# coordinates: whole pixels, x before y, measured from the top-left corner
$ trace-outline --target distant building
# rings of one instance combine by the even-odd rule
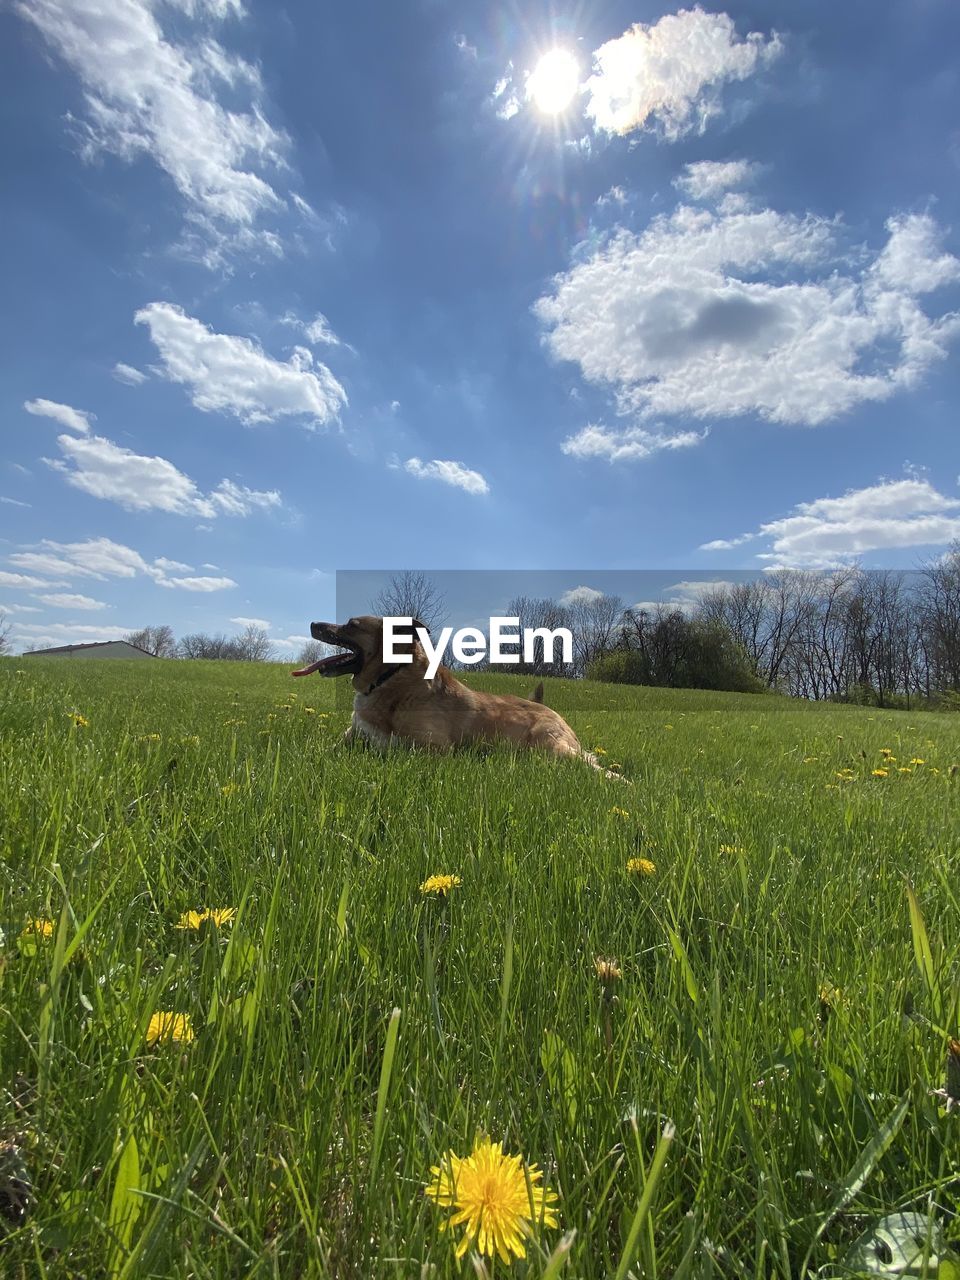
[[[153,658],[156,656],[143,649],[124,640],[84,643],[32,651],[28,651],[20,656],[49,656],[53,657],[131,659]]]

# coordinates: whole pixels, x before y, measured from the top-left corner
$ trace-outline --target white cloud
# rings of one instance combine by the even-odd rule
[[[592,424],[562,441],[561,449],[565,454],[583,459],[600,458],[613,462],[635,461],[645,459],[661,451],[691,447],[699,443],[704,437],[704,433],[689,431],[670,434],[648,431],[641,427],[633,426],[614,431]]]
[[[163,571],[151,568],[137,551],[106,538],[93,538],[83,542],[61,543],[46,539],[39,544],[40,550],[16,552],[8,557],[9,562],[18,567],[42,573],[86,577],[102,580],[112,577],[133,578],[141,573],[157,577]]]
[[[255,509],[265,510],[283,506],[279,491],[256,491],[225,478],[210,494],[210,500],[215,510],[227,515],[245,516]]]
[[[406,471],[419,479],[434,479],[476,495],[482,495],[489,492],[488,483],[479,472],[469,469],[461,462],[450,460],[432,460],[425,463],[416,457],[412,457],[403,464]]]
[[[333,330],[327,317],[322,312],[317,312],[312,320],[303,320],[292,311],[288,311],[281,318],[280,323],[299,330],[312,345],[346,346],[350,351],[354,350],[349,344],[345,344]]]
[[[183,515],[190,514],[213,515],[213,509],[192,480],[163,457],[139,455],[100,436],[78,438],[61,435],[57,442],[68,461],[44,459],[50,466],[64,474],[71,486],[98,498],[115,502],[128,511],[160,510]]]
[[[604,597],[604,592],[585,585],[582,585],[565,591],[559,598],[559,603],[564,606],[569,606],[581,604],[591,604]]]
[[[193,566],[188,564],[164,557],[159,557],[154,560],[154,565],[168,573],[189,573],[193,572]],[[203,566],[206,567],[215,568],[215,566]]]
[[[246,627],[251,626],[267,630],[271,630],[271,623],[263,619],[238,616],[239,617],[231,617],[229,621],[239,626]]]
[[[760,168],[756,163],[741,159],[725,162],[703,161],[687,164],[682,174],[674,180],[674,185],[688,198],[698,202],[709,201],[731,189],[746,185],[753,181]]]
[[[38,613],[42,611],[39,608],[34,606],[18,604],[11,604],[0,604],[0,617],[15,613]]]
[[[90,430],[90,423],[96,416],[68,405],[51,401],[47,399],[39,398],[24,402],[24,409],[32,415],[48,417],[58,422],[64,427],[85,435]]]
[[[168,569],[173,562],[163,558],[148,562],[135,550],[106,538],[92,538],[83,542],[61,543],[47,539],[42,540],[38,550],[25,550],[10,554],[8,562],[19,568],[68,577],[92,578],[103,582],[111,578],[131,579],[140,576],[149,577],[161,587],[203,592],[223,589],[237,585],[231,578],[169,576]],[[16,578],[17,574],[0,574],[0,585],[26,585],[26,580],[22,583],[4,582],[4,578]],[[42,586],[61,585],[41,582],[32,578],[30,585]]]
[[[314,319],[304,329],[305,336],[312,344],[323,344],[337,346],[341,345],[340,339],[332,330],[326,317],[321,313],[317,313]]]
[[[687,614],[694,613],[705,597],[719,590],[729,590],[734,584],[729,580],[685,580],[663,588],[660,601],[645,601],[632,606],[637,610],[644,609],[652,613],[659,608],[675,609]]]
[[[146,325],[163,362],[165,377],[189,388],[193,405],[206,412],[216,411],[232,414],[248,425],[275,421],[289,415],[302,417],[322,426],[335,420],[347,400],[346,392],[328,368],[315,360],[306,348],[296,347],[288,363],[271,358],[255,341],[245,337],[217,333],[175,305],[156,301],[136,313],[135,322]]]
[[[50,45],[78,76],[84,89],[85,119],[81,124],[83,151],[88,158],[104,150],[130,162],[146,153],[168,175],[186,203],[188,216],[195,225],[248,233],[261,213],[282,206],[283,200],[262,172],[283,167],[288,138],[266,120],[260,101],[262,86],[257,67],[226,51],[205,29],[177,40],[165,38],[157,18],[163,7],[140,0],[18,0],[16,7],[23,18],[36,26]],[[241,10],[229,1],[192,3],[179,0],[178,6],[190,16],[220,17]]]
[[[147,380],[149,375],[134,367],[119,361],[115,365],[112,372],[115,379],[128,385],[134,386],[138,386]]]
[[[98,610],[108,607],[105,603],[85,595],[79,594],[57,593],[35,595],[34,598],[52,607],[90,611]]]
[[[29,590],[59,586],[68,584],[60,582],[51,582],[45,579],[19,573],[13,573],[6,571],[0,571],[0,587]]]
[[[32,504],[19,500],[4,496],[0,496],[0,504],[15,506],[15,507],[28,509],[32,507]]]
[[[757,559],[783,566],[820,568],[835,566],[872,551],[944,545],[960,537],[960,498],[945,496],[919,475],[885,482],[857,490],[851,490],[839,498],[825,498],[799,504],[789,516],[762,524],[757,530],[729,540],[719,539],[704,545],[701,550],[727,550],[747,542],[762,540],[768,549],[757,553]]]
[[[312,642],[311,637],[304,635],[290,635],[284,638],[272,638],[271,642],[276,649],[294,652],[298,651],[306,644]]]
[[[236,587],[238,583],[227,577],[174,577],[158,579],[158,584],[163,587],[177,589],[181,589],[193,592],[207,593]]]
[[[114,502],[130,511],[159,510],[178,515],[197,515],[210,519],[219,514],[246,516],[255,508],[267,508],[282,505],[277,491],[254,491],[225,478],[209,495],[204,495],[191,479],[162,457],[140,455],[101,436],[74,437],[61,435],[57,442],[68,461],[44,459],[49,466],[65,475],[70,485],[97,498]]]
[[[711,14],[697,8],[666,15],[653,25],[636,24],[619,37],[606,43],[593,53],[595,72],[585,84],[588,100],[586,110],[599,129],[622,135],[643,127],[651,118],[659,125],[665,137],[673,140],[695,128],[702,132],[710,118],[719,113],[719,93],[724,82],[742,81],[774,60],[782,52],[782,43],[775,33],[769,39],[754,31],[741,41],[728,14]]]
[[[513,118],[520,110],[520,97],[513,80],[513,65],[512,61],[508,63],[507,74],[497,81],[491,95],[490,102],[494,104],[497,116],[501,119],[506,120]]]
[[[950,313],[931,319],[919,306],[916,295],[960,279],[960,260],[938,249],[939,228],[927,214],[889,219],[887,245],[860,269],[851,268],[838,241],[840,225],[812,215],[802,218],[772,210],[696,209],[681,205],[671,214],[657,217],[640,235],[618,228],[601,247],[553,280],[553,291],[534,305],[549,349],[557,359],[577,362],[585,378],[613,389],[620,412],[709,418],[754,413],[770,421],[817,425],[865,403],[880,401],[916,382],[960,331],[960,314]]]

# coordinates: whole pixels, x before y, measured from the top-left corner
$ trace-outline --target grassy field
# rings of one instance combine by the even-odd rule
[[[947,1082],[948,1036],[957,1036],[960,900],[960,718],[795,704],[783,699],[547,683],[547,700],[634,785],[605,780],[589,769],[496,751],[442,757],[338,748],[346,717],[330,681],[291,681],[285,667],[195,663],[87,663],[26,658],[0,662],[2,1015],[0,1205],[8,1220],[0,1255],[4,1277],[441,1277],[507,1274],[502,1261],[457,1259],[447,1211],[423,1194],[431,1168],[485,1134],[543,1169],[560,1223],[535,1230],[512,1274],[580,1278],[839,1275],[848,1246],[881,1216],[903,1207],[939,1218],[954,1239],[960,1188],[960,1116],[936,1090],[960,1090],[960,1045]],[[186,1037],[146,1044],[152,1015],[162,1011],[190,1019],[165,1025]],[[231,921],[178,929],[183,912],[233,907]],[[420,892],[434,873],[461,878],[445,897]],[[524,692],[530,683],[497,678],[487,686]],[[616,961],[600,981],[596,959]]]

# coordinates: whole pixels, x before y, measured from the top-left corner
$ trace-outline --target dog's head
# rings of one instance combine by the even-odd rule
[[[335,646],[344,651],[310,664],[292,674],[299,676],[315,673],[328,678],[351,674],[355,690],[368,692],[399,669],[414,671],[421,675],[427,664],[426,656],[417,638],[417,629],[429,630],[417,618],[407,627],[394,627],[394,652],[399,653],[412,653],[413,663],[385,663],[383,651],[383,618],[378,616],[357,616],[340,625],[332,623],[311,622],[310,632],[313,639]]]

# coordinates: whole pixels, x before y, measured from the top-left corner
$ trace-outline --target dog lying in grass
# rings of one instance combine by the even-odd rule
[[[347,742],[360,737],[383,749],[397,742],[440,750],[478,743],[503,742],[548,753],[556,758],[579,758],[610,777],[620,777],[603,768],[595,756],[582,747],[573,731],[560,715],[542,703],[543,687],[539,685],[532,699],[483,693],[468,688],[442,665],[431,679],[425,678],[429,660],[417,636],[417,628],[427,629],[415,618],[407,631],[394,626],[394,635],[409,642],[412,662],[386,663],[383,651],[383,618],[363,615],[342,624],[311,622],[311,637],[344,650],[291,673],[299,677],[316,673],[325,677],[351,676],[355,692],[352,722],[344,737]]]

